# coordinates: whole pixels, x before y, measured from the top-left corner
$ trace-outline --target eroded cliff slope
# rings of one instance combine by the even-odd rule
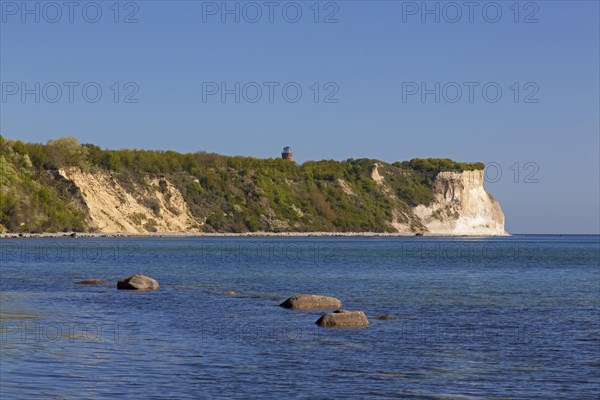
[[[85,172],[78,168],[66,168],[58,170],[58,174],[63,178],[72,182],[78,188],[83,202],[87,208],[90,226],[96,231],[108,233],[115,232],[143,233],[148,232],[199,232],[200,223],[192,216],[180,191],[173,186],[166,178],[158,177],[145,177],[143,184],[132,184],[126,189],[109,171],[99,170],[93,172]]]

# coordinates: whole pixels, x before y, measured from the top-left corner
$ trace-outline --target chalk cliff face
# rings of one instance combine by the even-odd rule
[[[465,235],[506,235],[504,224],[504,215],[498,202],[484,189],[484,179],[483,170],[452,172],[440,172],[436,177],[433,188],[434,202],[428,206],[420,205],[414,208],[413,212],[425,227],[429,233],[436,234]]]
[[[72,182],[78,189],[79,202],[84,204],[92,227],[99,232],[107,233],[122,232],[135,233],[158,232],[198,232],[201,223],[192,216],[180,192],[167,179],[155,177],[145,179],[144,185],[133,184],[126,188],[107,171],[85,172],[78,168],[58,169],[58,175],[64,179]]]
[[[410,233],[417,232],[438,235],[450,235],[454,236],[463,235],[474,236],[478,235],[493,236],[507,235],[504,226],[504,215],[498,202],[484,189],[484,170],[479,170],[458,172],[446,171],[438,173],[432,187],[433,201],[427,205],[418,205],[403,213],[399,210],[392,210],[393,220],[388,223],[400,233]],[[393,191],[386,181],[385,174],[381,174],[379,170],[381,165],[375,163],[371,175],[372,179],[378,184],[389,197],[395,198]],[[401,223],[399,219],[409,220]]]

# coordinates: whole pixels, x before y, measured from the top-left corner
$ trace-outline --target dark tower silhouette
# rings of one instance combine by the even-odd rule
[[[293,160],[293,153],[291,147],[287,146],[283,148],[282,157],[285,160]]]

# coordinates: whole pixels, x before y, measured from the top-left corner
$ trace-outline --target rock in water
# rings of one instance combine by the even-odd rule
[[[342,304],[340,300],[336,298],[327,296],[307,294],[301,294],[290,297],[279,305],[285,308],[295,309],[310,310],[318,309],[339,308]]]
[[[368,326],[369,324],[366,314],[361,311],[355,311],[337,310],[332,313],[325,314],[316,321],[316,324],[323,327],[346,328],[359,328]]]
[[[397,318],[390,315],[383,315],[375,317],[375,319],[380,320],[394,320]]]
[[[159,289],[159,285],[156,280],[147,276],[139,274],[136,274],[118,281],[117,286],[118,289],[133,290],[154,290]]]
[[[100,284],[104,284],[105,282],[104,280],[94,279],[85,279],[87,280],[82,280],[75,283],[79,284],[96,285]]]

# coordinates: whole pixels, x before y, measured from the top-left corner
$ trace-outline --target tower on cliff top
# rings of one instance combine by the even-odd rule
[[[293,153],[291,147],[287,146],[283,148],[282,155],[282,159],[287,160],[293,160]]]

